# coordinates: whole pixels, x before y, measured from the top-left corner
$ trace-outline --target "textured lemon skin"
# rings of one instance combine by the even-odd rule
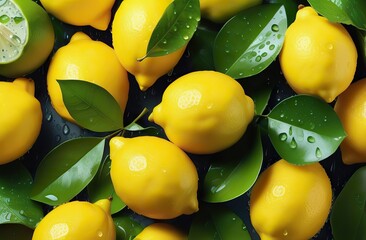
[[[47,0],[40,0],[45,10],[57,18],[66,23],[77,26],[85,26],[89,25],[97,29],[101,30],[105,30],[108,28],[111,18],[111,10],[116,0],[65,0],[61,1]]]
[[[183,214],[191,214],[198,211],[197,191],[198,187],[198,176],[196,168],[188,156],[180,149],[169,141],[161,138],[149,136],[142,136],[133,138],[113,137],[110,142],[111,171],[110,172],[113,185],[117,194],[130,209],[140,214],[151,218],[160,219],[171,219],[179,216]]]
[[[163,128],[169,140],[187,152],[198,154],[208,154],[218,152],[231,146],[239,140],[245,132],[248,125],[252,120],[254,115],[254,103],[252,99],[246,95],[241,85],[234,79],[224,74],[213,71],[197,71],[185,75],[179,78],[167,87],[163,94],[161,103],[156,106],[148,119],[154,122]]]
[[[342,142],[340,146],[342,156],[342,160],[345,164],[366,163],[366,93],[366,77],[353,83],[338,97],[334,107],[334,109],[339,117],[342,124],[347,135],[345,139]]]
[[[112,25],[112,34],[113,46],[121,63],[127,71],[134,75],[141,90],[145,91],[155,83],[157,79],[172,70],[184,53],[186,45],[174,52],[160,57],[148,57],[141,61],[137,61],[146,55],[147,47],[153,31],[164,12],[172,0],[159,0],[155,1],[147,0],[124,0],[116,12]]]
[[[116,235],[115,226],[112,218],[110,214],[110,201],[106,199],[102,199],[94,204],[86,201],[74,201],[63,204],[50,211],[38,224],[33,234],[32,240],[77,240],[116,240]]]
[[[135,240],[156,240],[154,239],[163,240],[187,240],[188,236],[173,226],[169,224],[165,223],[154,223],[144,228],[143,231],[138,234],[135,238]]]
[[[53,50],[55,38],[54,29],[50,18],[47,13],[43,8],[33,1],[13,0],[13,1],[19,8],[22,12],[24,17],[28,23],[28,35],[25,43],[19,58],[11,62],[0,63],[0,75],[10,78],[15,78],[24,76],[33,72],[44,64]]]
[[[42,111],[40,103],[34,96],[34,83],[32,79],[19,78],[11,82],[0,82],[0,150],[0,164],[8,163],[17,159],[25,154],[30,149],[37,139],[41,129],[42,119]]]
[[[202,16],[214,22],[221,23],[223,23],[236,14],[248,8],[258,5],[262,3],[262,0],[227,0],[224,2],[220,0],[200,0],[200,7]]]
[[[318,96],[322,98],[327,102],[331,102],[350,85],[354,77],[357,63],[357,50],[351,37],[345,28],[340,23],[332,23],[325,18],[320,16],[310,7],[304,7],[297,12],[296,19],[289,27],[286,32],[283,47],[279,56],[280,65],[286,80],[294,91],[301,94],[309,94]]]
[[[309,165],[299,166],[291,164],[281,159],[266,169],[259,177],[252,190],[250,198],[250,216],[253,226],[260,236],[262,240],[306,240],[311,238],[322,228],[326,221],[331,207],[332,199],[332,190],[330,181],[323,167],[318,163],[314,163]]]
[[[121,110],[124,111],[128,100],[129,84],[127,72],[120,64],[113,49],[104,43],[99,41],[95,41],[82,32],[77,32],[72,37],[68,44],[58,49],[54,55],[50,63],[47,75],[47,89],[51,100],[51,104],[60,116],[71,122],[76,122],[69,113],[63,101],[61,89],[57,80],[82,80],[91,82],[100,86],[107,90],[113,96],[120,106]]]

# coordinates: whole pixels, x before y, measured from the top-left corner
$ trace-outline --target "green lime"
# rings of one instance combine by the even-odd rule
[[[7,77],[19,77],[30,73],[34,71],[44,63],[52,51],[54,44],[54,31],[51,20],[45,10],[39,5],[31,0],[0,0],[0,75]]]

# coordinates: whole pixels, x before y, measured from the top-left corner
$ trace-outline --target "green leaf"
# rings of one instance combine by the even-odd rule
[[[8,240],[28,240],[32,239],[33,231],[32,229],[23,225],[17,224],[0,224],[0,233],[1,239]]]
[[[210,205],[201,207],[200,211],[196,214],[194,218],[191,226],[189,232],[188,240],[231,240],[236,239],[247,240],[251,240],[249,233],[245,225],[241,219],[237,215],[227,208],[221,205]]]
[[[88,137],[86,138],[78,138],[66,141],[58,146],[48,153],[38,166],[36,173],[33,187],[31,193],[32,199],[53,206],[62,204],[69,201],[84,189],[90,182],[98,171],[103,155],[105,143],[105,139],[99,138]]]
[[[122,201],[116,194],[112,183],[110,175],[110,171],[111,161],[109,156],[103,163],[100,167],[96,175],[87,187],[88,191],[88,195],[91,202],[95,202],[101,199],[105,199],[111,197],[112,197],[111,208],[111,213],[113,214],[118,212],[123,209],[126,205]]]
[[[189,43],[188,48],[190,55],[190,61],[192,69],[197,71],[200,70],[214,70],[215,68],[213,58],[213,51],[214,41],[217,35],[218,31],[205,22],[201,21],[198,26],[197,30]]]
[[[222,28],[219,32],[215,40],[213,53],[216,70],[224,73],[236,79],[251,76],[259,73],[269,66],[275,59],[281,50],[283,43],[285,31],[287,30],[287,20],[284,6],[279,4],[265,4],[246,9],[229,20]]]
[[[366,240],[366,204],[366,184],[365,186],[366,178],[366,166],[363,166],[356,171],[347,182],[338,196],[335,201],[330,215],[330,221],[332,229],[333,236],[335,240],[341,240],[345,239],[352,240]]]
[[[135,238],[143,229],[143,226],[138,222],[134,220],[131,216],[127,215],[123,215],[119,214],[118,216],[114,217],[113,218],[116,229],[116,240],[131,240]]]
[[[95,132],[105,132],[117,130],[123,128],[123,113],[119,105],[111,94],[103,88],[91,82],[79,80],[57,80],[61,88],[64,103],[70,114],[80,126]]]
[[[352,25],[360,29],[366,30],[366,1],[350,0],[324,0],[320,1],[316,0],[308,0],[311,6],[318,12],[329,20],[335,22]]]
[[[225,202],[240,196],[250,189],[256,180],[261,169],[263,158],[262,143],[261,145],[260,133],[258,128],[250,126],[245,135],[239,142],[232,147],[218,154],[216,158],[211,165],[204,179],[203,192],[202,199],[207,202]]]
[[[31,176],[27,169],[19,162],[15,162],[0,166],[0,213],[0,224],[9,223],[16,223],[24,225],[33,229],[43,216],[43,211],[40,205],[30,199],[30,190],[33,181]]]
[[[181,48],[189,42],[197,28],[198,23],[200,20],[200,9],[199,0],[174,0],[167,8],[158,23],[153,32],[148,45],[147,50],[146,56],[138,60],[142,60],[147,57],[154,57],[166,55],[175,51]]]
[[[286,12],[287,20],[287,25],[289,26],[295,20],[299,2],[298,0],[264,0],[265,3],[274,4],[283,4],[285,8]]]
[[[304,95],[297,95],[286,99],[279,103],[268,115],[268,132],[271,141],[279,155],[284,159],[294,164],[304,164],[321,161],[334,153],[346,135],[339,119],[331,106],[321,99],[315,97]]]

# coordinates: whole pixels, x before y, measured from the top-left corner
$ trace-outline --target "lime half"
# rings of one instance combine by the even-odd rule
[[[54,30],[49,16],[41,6],[31,0],[0,0],[0,75],[7,77],[19,77],[31,73],[42,65],[46,60],[52,51],[54,44]]]

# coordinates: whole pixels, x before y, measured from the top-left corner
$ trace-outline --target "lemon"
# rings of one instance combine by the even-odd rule
[[[279,240],[283,239],[290,240],[307,240],[313,237],[324,225],[330,211],[332,199],[332,190],[330,181],[323,167],[318,163],[314,163],[302,166],[293,165],[282,159],[281,159],[266,169],[259,177],[253,187],[250,197],[250,218],[254,228],[260,236],[262,240]]]
[[[357,63],[357,51],[354,43],[351,37],[347,31],[341,24],[328,21],[325,17],[319,16],[313,8],[309,7],[304,7],[297,12],[295,21],[290,25],[285,34],[283,47],[279,56],[280,66],[287,81],[294,91],[301,94],[309,94],[321,97],[327,102],[331,102],[350,85],[354,77]]]
[[[129,85],[127,72],[120,64],[114,51],[110,46],[100,41],[93,40],[88,36],[81,32],[77,32],[72,37],[68,44],[58,49],[54,55],[50,63],[47,75],[47,88],[51,101],[52,105],[59,115],[70,122],[76,122],[70,115],[63,101],[61,89],[57,80],[67,80],[72,79],[88,81],[98,85],[104,88],[113,96],[120,106],[122,111],[125,109],[128,98]]]
[[[364,78],[351,84],[337,99],[334,108],[341,121],[347,135],[345,139],[342,142],[340,146],[343,161],[345,164],[366,163],[366,113],[365,109],[366,105],[366,78]]]
[[[42,112],[40,103],[34,96],[35,87],[33,79],[19,78],[11,82],[0,82],[0,144],[0,164],[4,164],[15,160],[24,155],[30,149],[37,139],[41,129],[42,119]]]
[[[30,0],[0,0],[0,43],[1,47],[0,56],[0,75],[7,77],[19,77],[31,73],[40,67],[47,59],[53,49],[55,36],[53,27],[49,17],[44,9],[36,3]]]
[[[55,208],[46,215],[38,224],[33,234],[32,240],[86,240],[116,240],[116,233],[114,224],[110,212],[110,200],[106,199],[102,199],[93,204],[86,201],[74,201],[63,204]]]
[[[262,0],[228,0],[224,2],[220,0],[200,0],[200,7],[202,16],[214,22],[221,23],[223,23],[236,14],[248,8],[258,5],[262,3]]]
[[[197,191],[198,187],[198,175],[195,166],[187,155],[180,149],[169,141],[161,138],[150,136],[141,136],[132,138],[115,137],[111,139],[110,145],[111,168],[110,172],[113,185],[116,193],[128,207],[139,214],[152,218],[159,219],[169,219],[177,217],[183,214],[191,214],[198,211]]]
[[[143,229],[143,231],[138,234],[134,239],[135,240],[182,240],[186,240],[188,239],[187,235],[182,232],[172,225],[171,224],[163,223],[153,223]]]
[[[134,75],[141,90],[145,91],[155,83],[157,79],[170,71],[177,64],[185,50],[186,45],[173,53],[158,57],[148,57],[141,61],[137,61],[146,55],[148,44],[153,31],[165,10],[172,1],[173,0],[158,0],[154,1],[148,0],[124,0],[116,11],[112,25],[112,34],[113,46],[121,63],[127,71]]]
[[[186,74],[176,80],[166,88],[163,94],[161,103],[155,106],[148,120],[155,122],[163,128],[169,140],[185,151],[197,154],[208,154],[217,152],[226,149],[238,141],[244,134],[248,125],[252,121],[254,114],[254,103],[252,99],[246,95],[241,85],[234,79],[225,74],[213,71],[197,71]]]
[[[66,23],[77,26],[84,26],[89,25],[99,30],[105,30],[108,28],[111,18],[111,10],[116,0],[68,0],[64,1],[46,0],[41,0],[42,4],[46,10],[48,12],[60,20]]]

